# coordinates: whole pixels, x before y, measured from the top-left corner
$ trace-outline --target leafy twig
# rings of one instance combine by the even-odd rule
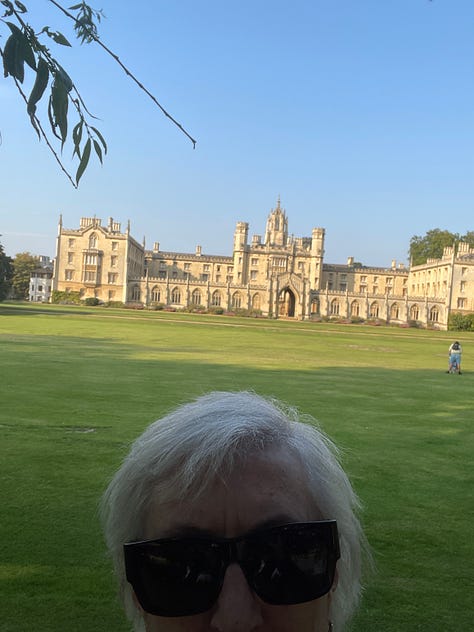
[[[85,117],[96,118],[89,111],[76,86],[62,66],[53,56],[50,50],[39,38],[45,36],[62,46],[71,46],[64,35],[45,26],[38,32],[21,16],[29,11],[20,0],[0,0],[0,4],[6,8],[0,19],[10,30],[9,36],[0,52],[3,63],[4,77],[11,76],[19,93],[25,102],[30,121],[40,140],[43,139],[61,168],[76,189],[87,166],[93,149],[102,165],[104,155],[107,154],[107,144],[98,129],[90,124]],[[56,0],[48,0],[74,23],[75,36],[83,43],[96,42],[122,69],[156,105],[191,141],[195,147],[196,141],[164,108],[155,97],[122,62],[119,57],[100,40],[96,24],[101,21],[102,12],[94,10],[83,0],[79,3],[66,9]],[[47,114],[52,135],[60,141],[62,150],[68,137],[68,125],[69,121],[68,104],[72,105],[79,119],[72,132],[73,156],[77,156],[79,163],[74,181],[62,163],[58,154],[54,149],[37,115],[37,105],[42,99],[47,89],[49,89],[49,98],[47,108]],[[25,63],[36,75],[29,97],[23,92],[21,86],[25,78]],[[10,16],[16,20],[16,24],[6,19]],[[76,17],[70,11],[76,11]]]
[[[138,86],[157,106],[167,118],[168,118],[191,140],[194,149],[197,142],[186,130],[182,125],[171,116],[155,97],[135,76],[123,63],[117,55],[104,44],[93,30],[89,29],[88,34],[91,40],[95,41],[98,45],[110,55],[123,70]],[[80,22],[76,17],[63,7],[55,0],[48,0],[70,19],[73,20],[76,25],[81,26]]]
[[[35,128],[38,133],[43,139],[56,160],[62,170],[70,181],[74,188],[77,188],[77,185],[70,174],[64,166],[62,162],[54,148],[49,141],[47,135],[44,131],[41,124],[40,120],[33,114],[32,118],[34,119],[35,124]],[[12,77],[15,83],[18,91],[24,100],[27,105],[28,103],[28,99],[22,89],[16,77]],[[3,59],[3,52],[0,48],[0,54]]]

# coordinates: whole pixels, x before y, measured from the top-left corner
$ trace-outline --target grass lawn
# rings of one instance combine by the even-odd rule
[[[337,325],[76,307],[0,304],[0,558],[1,632],[97,632],[130,630],[115,596],[115,587],[97,519],[97,504],[103,490],[134,438],[152,421],[182,402],[208,391],[249,389],[278,397],[313,415],[343,450],[343,463],[364,505],[363,518],[378,570],[369,583],[360,612],[353,625],[353,632],[440,632],[471,629],[474,612],[474,491],[474,333],[455,334],[464,347],[463,376],[447,375],[447,350],[454,333],[351,325]]]

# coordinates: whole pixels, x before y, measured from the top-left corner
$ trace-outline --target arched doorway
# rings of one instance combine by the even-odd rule
[[[295,296],[291,289],[287,287],[279,292],[278,303],[278,312],[280,316],[285,317],[295,317]]]

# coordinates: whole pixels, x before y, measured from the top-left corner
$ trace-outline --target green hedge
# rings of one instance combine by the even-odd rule
[[[61,291],[53,290],[51,297],[51,302],[57,304],[77,304],[77,305],[81,304],[81,297],[80,292],[70,291]]]
[[[448,330],[459,331],[474,331],[474,313],[462,314],[458,312],[454,312],[450,314],[448,322]]]

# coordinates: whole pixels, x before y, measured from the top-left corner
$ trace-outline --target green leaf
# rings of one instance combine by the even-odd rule
[[[6,22],[10,29],[13,37],[16,39],[17,43],[16,63],[18,69],[21,63],[21,68],[20,73],[24,77],[24,61],[33,69],[36,70],[36,62],[33,50],[28,39],[23,31],[17,27],[14,23]],[[22,82],[24,80],[19,78],[17,75],[13,75]]]
[[[49,26],[45,26],[41,31],[41,33],[46,33],[47,36],[51,38],[54,42],[61,45],[68,46],[70,47],[71,45],[64,35],[58,31],[52,31]]]
[[[82,138],[83,126],[84,122],[82,119],[73,129],[72,136],[74,146],[73,157],[76,153],[79,158],[81,158],[80,151],[80,143]]]
[[[67,119],[68,107],[68,91],[57,75],[52,86],[49,106],[50,116],[50,123],[52,120],[52,131],[62,142],[63,147],[67,137],[67,131],[68,123]],[[56,129],[57,127],[59,129],[60,135],[57,134]]]
[[[7,40],[4,47],[3,54],[3,59],[4,75],[5,79],[9,75],[16,77],[17,56],[18,42],[16,37],[12,34]]]
[[[76,184],[78,185],[81,178],[84,172],[87,167],[89,161],[91,150],[91,139],[89,138],[86,143],[84,149],[78,169],[76,175]]]
[[[69,10],[77,10],[81,8],[82,7],[82,3],[78,4],[68,7]]]
[[[71,45],[64,35],[62,33],[58,32],[53,32],[55,33],[51,33],[51,36],[54,41],[58,44],[71,47]]]
[[[91,128],[93,131],[97,136],[102,144],[102,145],[104,149],[104,153],[107,154],[107,146],[106,142],[104,138],[97,128],[91,126]]]
[[[5,78],[9,75],[15,78],[21,83],[23,83],[24,77],[24,68],[25,54],[24,43],[26,39],[21,30],[14,24],[10,22],[6,22],[11,31],[11,35],[6,41],[3,54],[4,74]]]
[[[22,31],[20,30],[18,26],[13,23],[7,21],[6,23],[9,27],[13,35],[23,35]]]
[[[36,104],[42,97],[49,81],[49,70],[47,62],[42,58],[39,59],[36,77],[27,105],[27,111],[31,118],[33,117],[36,111]]]
[[[17,0],[15,0],[15,4],[17,8],[20,13],[25,13],[27,12],[27,8],[22,3]]]
[[[54,116],[52,108],[52,96],[50,95],[48,103],[48,117],[51,129],[53,133],[56,137],[60,139],[60,137],[57,133],[55,127],[56,129],[55,123]]]
[[[19,42],[16,49],[16,55],[15,76],[21,84],[24,80],[24,60],[21,49],[21,45]]]
[[[21,53],[25,62],[34,70],[36,70],[36,60],[34,52],[32,47],[26,35],[22,33],[20,43],[20,47]]]
[[[82,119],[73,129],[72,135],[73,141],[75,145],[79,145],[81,141],[83,128],[84,121]]]
[[[65,87],[68,93],[72,89],[73,85],[73,83],[71,79],[67,73],[62,67],[61,65],[56,62],[56,77],[58,77]]]
[[[12,15],[13,15],[14,9],[13,4],[8,0],[1,0],[1,4],[8,8],[7,9],[4,13],[2,17],[8,17]]]
[[[93,142],[95,150],[96,153],[99,159],[101,164],[103,164],[102,155],[102,151],[100,146],[97,140],[94,139]]]

